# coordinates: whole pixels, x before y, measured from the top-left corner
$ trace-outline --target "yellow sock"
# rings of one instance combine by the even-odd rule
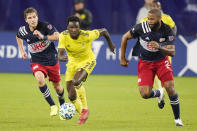
[[[157,78],[159,77],[155,76],[155,82],[154,82],[156,89],[162,88],[161,83],[161,81]]]
[[[80,114],[81,114],[82,108],[82,104],[79,97],[77,97],[77,99],[73,101],[71,101],[74,105],[76,109],[76,111]]]
[[[84,109],[88,109],[86,96],[86,92],[84,87],[83,86],[82,84],[81,87],[77,89],[76,90],[78,95],[80,99],[82,104],[82,108]]]

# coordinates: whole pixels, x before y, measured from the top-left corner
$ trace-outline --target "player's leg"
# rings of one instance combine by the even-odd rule
[[[183,124],[180,118],[180,108],[178,95],[175,90],[174,85],[174,81],[173,80],[169,81],[164,82],[164,84],[163,84],[168,94],[170,101],[174,116],[175,120],[176,127],[177,126],[183,126]]]
[[[67,87],[68,95],[69,100],[74,104],[76,109],[79,114],[81,114],[82,108],[82,104],[78,96],[77,97],[77,93],[73,83],[72,80],[71,81],[67,81],[66,83]]]
[[[57,64],[53,66],[46,66],[48,72],[49,80],[50,81],[52,81],[54,89],[55,89],[59,100],[60,105],[61,105],[65,102],[64,93],[64,87],[63,89],[60,83],[61,78],[60,73],[60,69],[59,62],[57,62]]]
[[[60,82],[53,82],[53,86],[56,91],[60,105],[61,105],[65,103],[64,93],[64,89],[61,85]]]
[[[157,64],[159,64],[159,68],[157,72],[157,74],[160,80],[162,81],[163,85],[165,88],[168,94],[170,101],[174,116],[176,125],[179,126],[183,126],[182,121],[180,119],[180,109],[178,95],[175,90],[174,85],[173,74],[171,65],[167,57],[165,59],[161,61],[162,62]]]
[[[142,98],[147,99],[151,98],[160,97],[161,93],[160,90],[152,90],[153,82],[154,82],[155,72],[153,71],[153,67],[151,63],[141,60],[139,60],[138,67],[138,84],[140,93],[142,97]]]
[[[36,71],[34,74],[36,79],[38,82],[40,91],[41,91],[46,101],[47,101],[51,108],[50,116],[58,115],[57,114],[57,109],[58,111],[57,107],[54,102],[51,96],[50,91],[45,82],[45,76],[43,72],[41,71]]]

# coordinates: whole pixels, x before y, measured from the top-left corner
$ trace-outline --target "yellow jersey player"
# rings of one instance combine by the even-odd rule
[[[68,95],[69,98],[71,102],[75,105],[77,112],[81,115],[79,119],[78,124],[84,124],[88,117],[89,113],[88,106],[87,108],[86,94],[85,89],[82,84],[86,79],[88,75],[90,75],[96,64],[96,59],[94,54],[91,48],[91,42],[95,40],[101,36],[104,36],[107,41],[110,50],[114,53],[115,47],[111,40],[111,39],[108,32],[105,28],[92,30],[90,31],[85,31],[80,29],[80,21],[78,17],[74,16],[70,16],[67,20],[67,30],[61,32],[59,39],[58,50],[58,57],[60,61],[66,61],[68,60],[66,73],[65,74],[65,79],[67,87]],[[67,54],[66,56],[65,54],[65,49]]]
[[[162,18],[161,18],[163,23],[169,26],[173,31],[174,35],[176,35],[177,31],[177,29],[175,23],[171,17],[169,15],[162,13]],[[157,0],[153,0],[152,4],[151,9],[160,9],[161,11],[161,3]],[[157,76],[155,78],[155,87],[158,89],[162,87],[161,83]],[[148,19],[148,17],[146,17],[142,19],[141,22],[141,23],[147,21]],[[170,56],[168,57],[170,62],[171,62],[171,58]]]

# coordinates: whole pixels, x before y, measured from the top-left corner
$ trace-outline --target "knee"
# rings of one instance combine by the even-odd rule
[[[72,81],[74,86],[79,86],[81,82],[81,81],[73,79]]]
[[[69,94],[69,96],[68,96],[70,101],[72,101],[76,100],[77,97],[76,94]]]
[[[58,83],[54,83],[53,81],[53,86],[56,91],[59,91],[61,86],[60,85],[59,81]]]
[[[151,90],[151,87],[147,87],[143,88],[140,88],[140,94],[142,98],[147,99],[149,98],[151,92],[150,88]]]
[[[45,79],[38,79],[38,83],[40,87],[41,85],[41,87],[45,85]]]
[[[168,82],[166,82],[165,81],[164,86],[169,96],[174,96],[176,93],[174,86],[174,82],[172,81]]]
[[[141,97],[145,99],[148,99],[150,95],[151,94],[145,93],[141,93]]]

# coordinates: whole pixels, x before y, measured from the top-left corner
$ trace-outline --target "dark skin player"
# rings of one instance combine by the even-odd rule
[[[84,81],[85,81],[88,75],[88,74],[85,70],[81,68],[81,69],[78,70],[74,76],[72,80],[73,81],[69,81],[65,84],[67,85],[67,89],[69,97],[69,98],[71,101],[76,100],[76,96],[77,98],[75,87],[79,86],[83,80]],[[70,21],[67,26],[68,31],[72,39],[78,39],[78,38],[80,34],[80,24],[79,22],[71,21]],[[115,53],[115,47],[110,38],[110,36],[108,32],[105,28],[101,28],[103,29],[98,29],[100,33],[100,36],[104,36],[107,41],[109,49],[114,53]],[[60,61],[66,62],[68,59],[66,55],[64,54],[65,52],[65,50],[60,48],[59,50],[58,48],[58,57]]]
[[[129,61],[125,58],[125,54],[128,40],[133,38],[133,35],[132,37],[129,31],[123,35],[121,45],[121,58],[120,62],[121,66],[127,67],[129,65]],[[160,29],[161,25],[161,13],[159,12],[155,13],[148,13],[148,23],[152,31],[155,31]],[[165,54],[169,56],[174,56],[175,54],[175,46],[173,45],[169,45],[165,46],[162,46],[160,50],[163,54]],[[174,96],[176,93],[174,87],[174,82],[173,80],[171,81],[164,82],[164,86],[169,96]],[[141,96],[146,99],[150,94],[152,90],[152,87],[150,86],[140,86],[139,88]],[[151,41],[148,46],[154,49],[158,49],[159,48],[159,44],[155,41]]]

